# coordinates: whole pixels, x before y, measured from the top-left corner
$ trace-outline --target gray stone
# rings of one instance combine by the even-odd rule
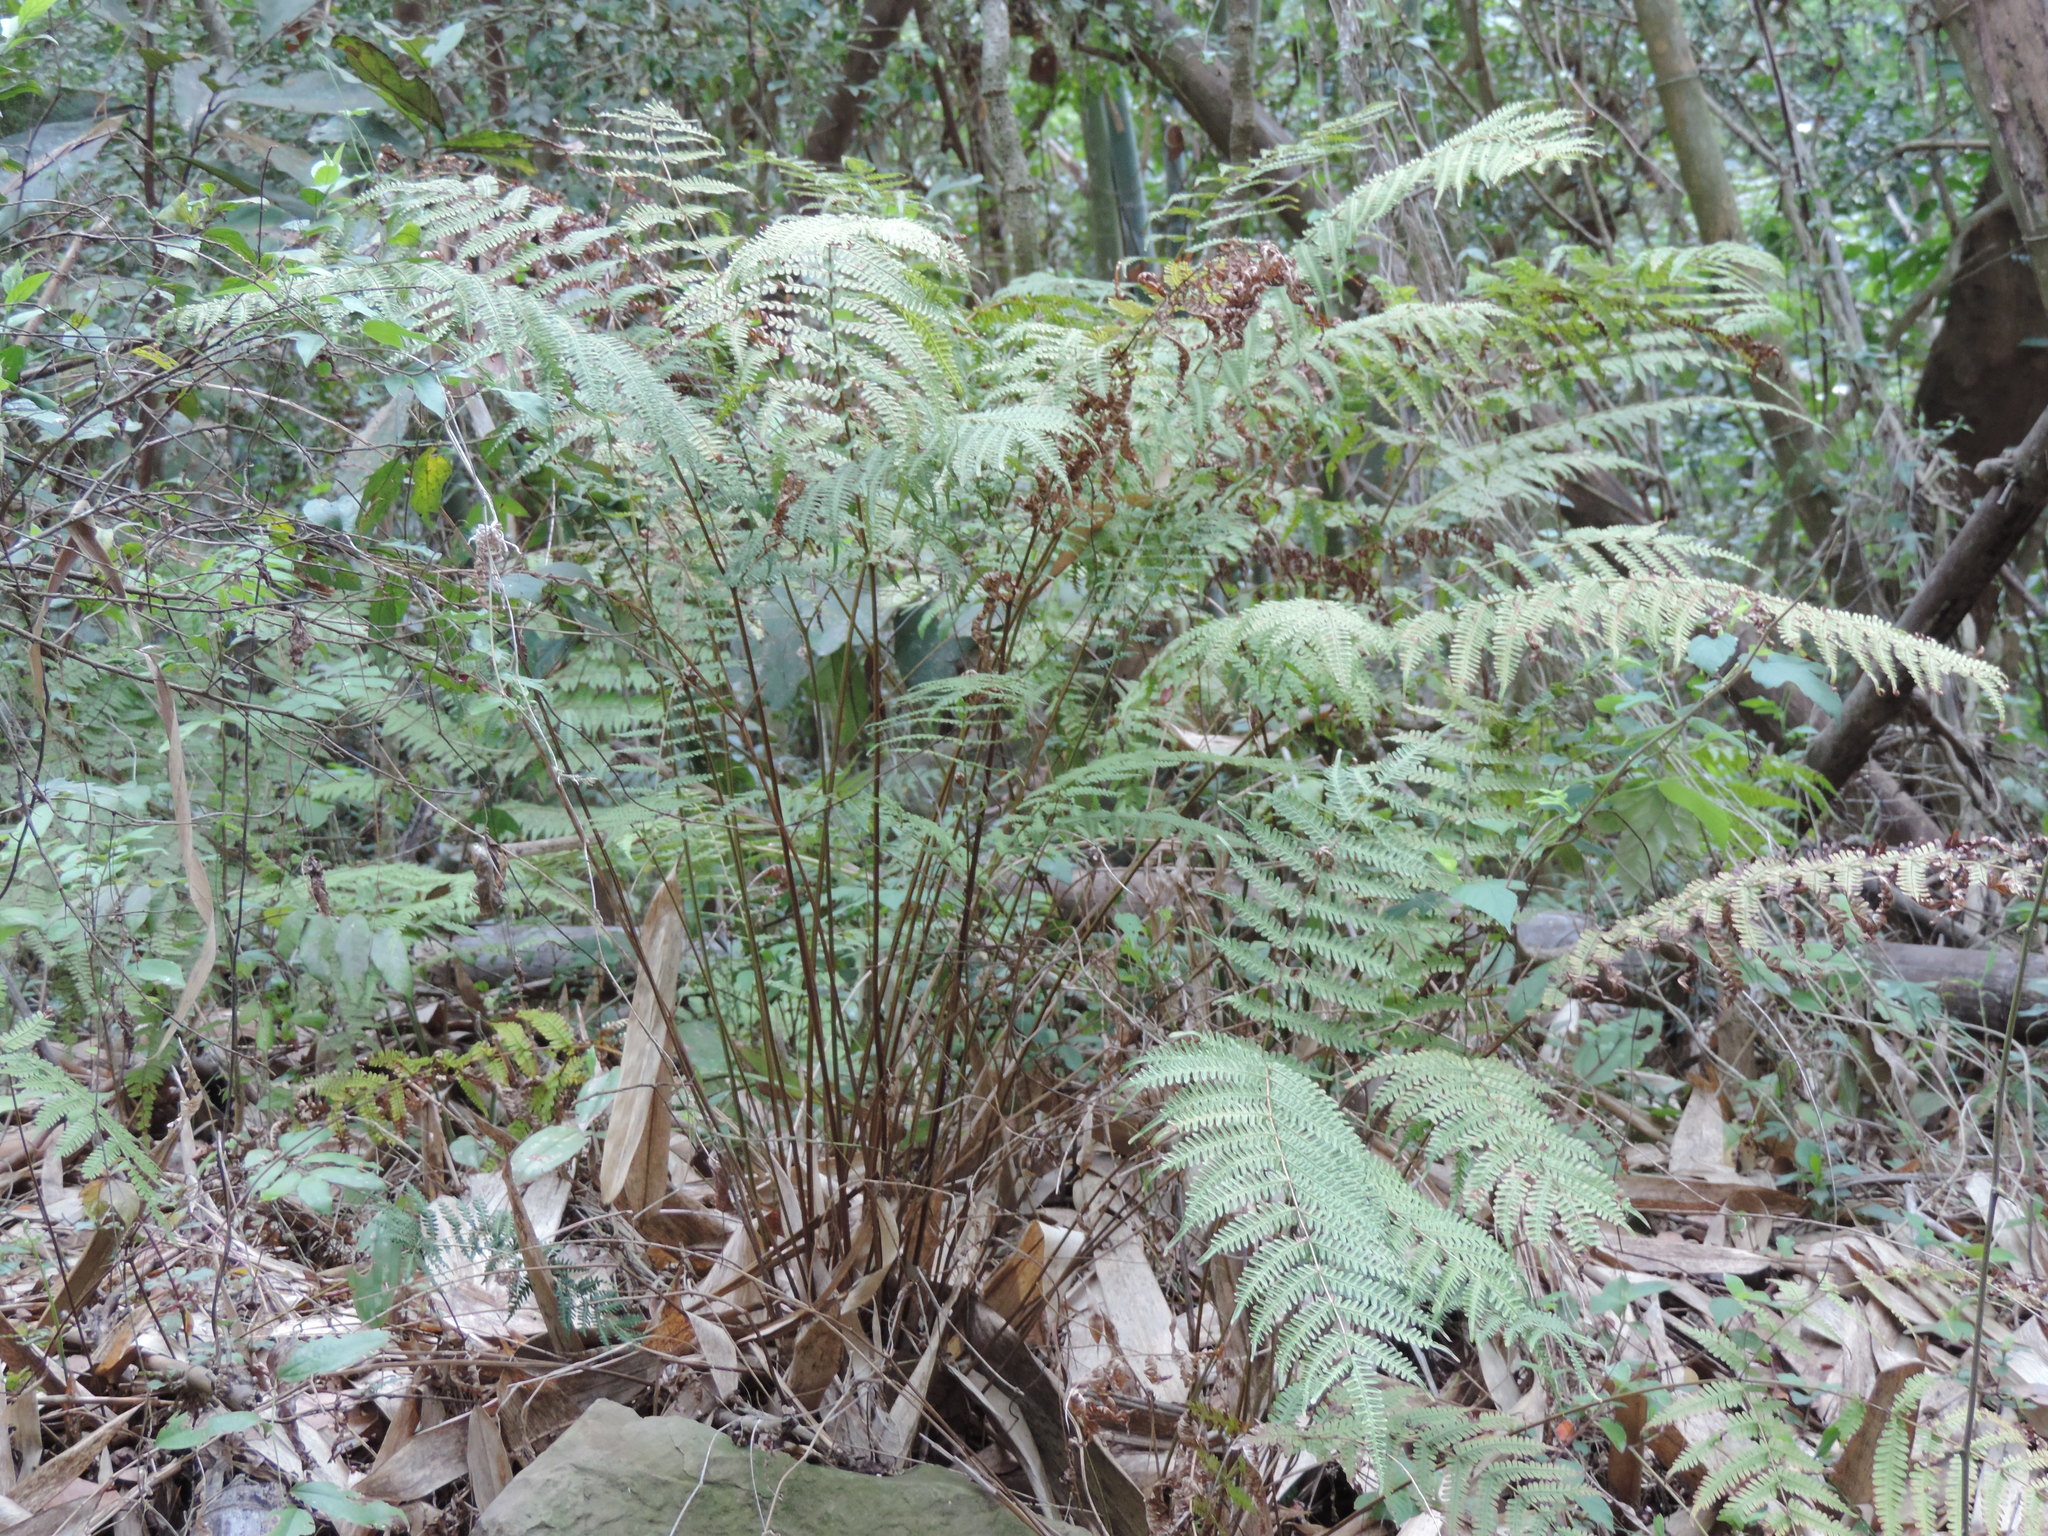
[[[788,1454],[740,1446],[711,1427],[677,1416],[641,1417],[623,1405],[600,1400],[502,1490],[480,1521],[480,1536],[765,1536],[1031,1536],[1032,1525],[960,1473],[926,1464],[893,1477],[877,1477],[799,1461]]]

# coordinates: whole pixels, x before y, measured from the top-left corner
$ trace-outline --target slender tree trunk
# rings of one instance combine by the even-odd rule
[[[1485,49],[1480,0],[1457,0],[1456,8],[1465,43],[1464,69],[1472,81],[1474,96],[1483,112],[1490,114],[1499,109],[1500,103]]]
[[[1638,27],[1651,61],[1657,89],[1690,207],[1703,244],[1739,242],[1745,238],[1739,206],[1721,148],[1718,128],[1676,0],[1636,0]]]
[[[1084,137],[1087,168],[1087,203],[1092,275],[1104,279],[1115,278],[1123,261],[1149,256],[1149,215],[1142,177],[1134,114],[1128,89],[1121,78],[1097,77],[1089,80],[1082,94]]]
[[[1228,76],[1206,60],[1200,34],[1184,22],[1168,0],[1151,0],[1149,23],[1141,19],[1128,26],[1132,52],[1153,78],[1186,110],[1220,155],[1229,158],[1234,104]],[[1307,230],[1307,215],[1321,204],[1314,188],[1301,169],[1278,172],[1274,180],[1285,187],[1276,212],[1289,231],[1298,236]],[[1254,102],[1252,154],[1293,142],[1293,138],[1264,107]]]
[[[1994,166],[2008,198],[2037,283],[2048,302],[2048,7],[2039,0],[1958,0],[1941,18],[1989,137]]]
[[[235,56],[234,38],[218,0],[197,0],[197,8],[209,46],[218,57],[224,60],[232,60]]]
[[[1635,0],[1638,27],[1653,66],[1658,92],[1692,213],[1703,243],[1737,242],[1745,238],[1739,206],[1720,146],[1719,131],[1676,0]],[[1836,599],[1853,607],[1875,610],[1878,596],[1862,549],[1843,517],[1827,477],[1821,442],[1791,386],[1778,337],[1762,337],[1773,349],[1769,360],[1751,372],[1752,394],[1768,409],[1768,447],[1793,512],[1808,542],[1821,556]]]
[[[805,141],[802,157],[816,164],[836,167],[842,162],[857,132],[868,89],[878,77],[912,7],[912,0],[868,0],[857,32],[847,52],[841,81],[828,98]]]
[[[1144,184],[1134,108],[1127,83],[1119,72],[1106,95],[1109,159],[1113,179],[1121,256],[1129,260],[1150,256],[1150,215]]]
[[[1227,154],[1231,162],[1243,164],[1255,157],[1257,132],[1256,64],[1259,0],[1228,0],[1227,25],[1230,54],[1229,84],[1230,98],[1230,121]]]
[[[1041,262],[1030,173],[1010,92],[1010,67],[1012,44],[1007,0],[982,0],[981,89],[989,152],[1003,214],[1006,253],[1002,281],[1039,269]]]
[[[1113,279],[1121,254],[1110,146],[1109,111],[1106,93],[1092,81],[1082,93],[1083,136],[1087,178],[1086,202],[1090,257],[1089,275],[1100,280]]]

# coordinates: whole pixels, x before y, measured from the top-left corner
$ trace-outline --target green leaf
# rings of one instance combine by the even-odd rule
[[[372,935],[366,918],[361,913],[350,913],[339,921],[334,931],[333,946],[337,972],[334,981],[351,990],[360,989],[368,977],[371,960]]]
[[[295,1347],[277,1368],[277,1379],[286,1382],[297,1382],[346,1370],[371,1358],[389,1344],[392,1335],[386,1329],[370,1329],[310,1340]]]
[[[241,232],[223,224],[205,230],[202,238],[226,247],[249,264],[258,266],[258,255]]]
[[[348,70],[404,116],[423,130],[430,127],[438,132],[445,131],[445,120],[439,103],[429,83],[406,73],[392,56],[364,37],[343,33],[335,37],[334,44]]]
[[[515,1183],[526,1183],[568,1162],[582,1151],[588,1140],[587,1133],[575,1124],[558,1124],[543,1128],[527,1138],[515,1149],[510,1160],[510,1171]]]
[[[1694,637],[1688,644],[1686,654],[1689,661],[1704,673],[1718,673],[1735,654],[1738,648],[1738,641],[1732,633],[1711,636],[1703,635]]]
[[[421,453],[413,464],[409,503],[412,510],[422,518],[440,515],[443,503],[443,493],[452,471],[452,460],[430,448]]]
[[[1657,781],[1656,787],[1666,800],[1689,813],[1699,820],[1709,838],[1717,845],[1724,844],[1734,836],[1735,824],[1729,814],[1688,783],[1675,778],[1665,778]]]
[[[406,478],[406,465],[402,458],[393,456],[370,473],[364,481],[360,495],[361,506],[358,517],[358,530],[365,535],[374,532],[394,504]]]
[[[1634,1301],[1672,1290],[1669,1282],[1658,1280],[1633,1281],[1623,1276],[1617,1276],[1586,1304],[1594,1317],[1619,1311]]]
[[[370,319],[363,322],[361,326],[362,333],[370,340],[391,348],[402,349],[417,335],[392,321],[381,319]]]
[[[288,1506],[278,1512],[277,1518],[265,1536],[314,1536],[316,1523],[311,1514],[302,1507]]]
[[[1450,899],[1491,918],[1503,928],[1511,931],[1519,909],[1519,895],[1505,880],[1488,879],[1463,883],[1448,893]]]
[[[311,10],[319,0],[258,0],[259,42],[268,43]]]
[[[131,974],[138,980],[150,984],[170,986],[182,986],[186,978],[185,970],[170,960],[154,957],[136,961],[131,968]]]
[[[180,1451],[194,1449],[222,1436],[257,1427],[262,1423],[261,1416],[253,1411],[214,1413],[195,1425],[188,1414],[177,1414],[154,1436],[157,1448],[167,1451]]]
[[[412,977],[409,952],[403,935],[398,929],[377,929],[371,939],[369,954],[370,961],[388,988],[401,996],[410,996],[412,989]]]
[[[531,173],[534,168],[528,156],[535,142],[526,135],[504,130],[474,130],[445,140],[442,146],[444,150],[472,154],[488,162],[524,173]]]
[[[339,1524],[352,1524],[386,1529],[403,1519],[403,1511],[388,1503],[367,1499],[325,1481],[307,1481],[295,1485],[291,1491],[292,1498],[302,1506]]]
[[[1843,701],[1817,664],[1802,657],[1773,653],[1759,658],[1749,665],[1750,675],[1761,688],[1772,689],[1786,685],[1794,687],[1816,706],[1831,716],[1839,716]]]

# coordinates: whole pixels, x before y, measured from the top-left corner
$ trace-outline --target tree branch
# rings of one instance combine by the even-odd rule
[[[1901,629],[1943,642],[1952,641],[1962,622],[2030,531],[2048,498],[2048,412],[2044,412],[2016,450],[1977,467],[1978,477],[1995,483],[1974,509],[1897,623]],[[1851,690],[1838,717],[1809,747],[1806,763],[1838,789],[1864,764],[1880,732],[1898,716],[1911,692],[1910,681],[1895,690],[1883,690],[1867,675]]]
[[[878,77],[912,7],[912,0],[868,0],[858,31],[846,54],[842,82],[832,91],[804,143],[802,157],[821,166],[838,167],[851,146],[871,84]]]

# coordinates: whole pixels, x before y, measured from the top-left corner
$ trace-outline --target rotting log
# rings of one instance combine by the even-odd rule
[[[1876,939],[1863,949],[1899,980],[1930,989],[1941,1001],[1945,1013],[1976,1028],[2001,1029],[2020,974],[2018,956],[2002,948],[1960,948]],[[1553,911],[1528,914],[1516,926],[1516,946],[1521,958],[1532,964],[1562,958],[1596,925],[1581,913]],[[2042,1016],[2048,997],[2048,960],[2037,955],[2030,961],[2026,975],[2027,994],[2022,997],[2022,1031],[2029,1040],[2048,1038],[2048,1016]],[[1675,942],[1659,948],[1663,959],[1691,959],[1688,949]]]

